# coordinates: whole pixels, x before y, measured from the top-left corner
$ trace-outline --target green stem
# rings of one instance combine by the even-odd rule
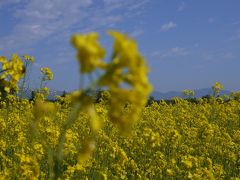
[[[85,89],[83,93],[82,98],[80,97],[81,102],[76,103],[73,108],[69,115],[67,120],[62,127],[62,131],[59,136],[58,141],[59,142],[55,153],[53,154],[54,166],[54,178],[52,179],[57,179],[62,176],[63,172],[62,165],[63,165],[64,155],[64,151],[65,135],[67,131],[77,119],[83,107],[83,105],[87,105],[86,104],[85,102],[89,101],[86,99],[84,99],[89,97],[86,97],[87,92],[91,91],[92,89],[97,87],[98,83],[98,81],[94,81],[87,89]],[[81,103],[82,102],[84,103]]]
[[[20,90],[21,91],[20,98],[22,98],[24,89],[24,86],[26,81],[26,77],[27,73],[28,63],[25,62],[25,68],[26,70],[23,76],[23,80]]]
[[[82,104],[81,103],[77,103],[73,109],[69,116],[67,120],[64,124],[58,142],[58,146],[55,154],[53,154],[54,166],[54,179],[58,179],[58,177],[61,177],[63,172],[62,167],[64,155],[63,153],[65,140],[65,136],[66,132],[71,126],[75,121],[80,113]]]

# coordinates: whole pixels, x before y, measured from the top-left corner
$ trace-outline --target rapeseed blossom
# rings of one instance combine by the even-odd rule
[[[98,42],[98,37],[99,37],[97,33],[90,33],[86,35],[80,34],[75,34],[72,38],[72,42],[73,46],[77,49],[77,59],[79,60],[80,64],[80,72],[83,73],[87,73],[91,72],[97,68],[101,68],[105,66],[105,64],[102,60],[103,57],[104,59],[105,54],[105,50],[102,48]]]
[[[114,39],[113,51],[112,60],[108,65],[105,73],[100,79],[100,85],[109,87],[109,91],[111,95],[110,104],[110,108],[109,115],[111,120],[115,123],[123,130],[128,130],[132,125],[138,118],[138,115],[142,108],[145,104],[148,96],[151,91],[151,86],[148,81],[147,77],[148,69],[145,63],[143,58],[140,54],[138,50],[137,46],[134,40],[130,39],[127,35],[114,31],[109,31],[109,33]],[[129,103],[131,108],[130,108],[128,113],[125,112],[126,116],[122,116],[122,111],[127,102]],[[124,84],[130,88],[123,88]]]
[[[2,63],[2,68],[0,76],[1,84],[3,84],[6,92],[10,92],[11,89],[18,91],[18,87],[17,84],[18,82],[25,72],[25,68],[24,68],[22,60],[16,55],[12,55],[11,59],[9,60],[2,56],[0,58],[0,63]]]
[[[24,55],[23,58],[27,61],[33,63],[34,63],[35,59],[34,56],[26,55]]]
[[[219,95],[220,91],[225,87],[221,84],[219,83],[221,82],[216,82],[212,87],[213,93],[214,91],[214,96]]]
[[[53,74],[50,68],[46,67],[42,67],[44,68],[40,68],[40,70],[43,76],[42,80],[44,81],[48,80],[52,80],[53,78]]]
[[[110,179],[126,178],[151,179],[164,179],[168,178],[191,179],[235,179],[239,177],[240,170],[238,164],[240,138],[239,123],[239,112],[240,104],[238,100],[232,99],[224,103],[219,102],[215,98],[210,103],[206,101],[199,103],[190,103],[186,100],[179,100],[176,104],[172,105],[162,101],[143,108],[139,121],[133,128],[133,133],[127,138],[123,137],[112,123],[108,115],[109,105],[103,100],[99,103],[89,107],[82,112],[77,121],[66,132],[65,136],[66,140],[64,146],[64,167],[62,176],[66,179],[82,179],[87,177],[96,179],[105,176]],[[5,179],[22,178],[50,178],[50,170],[54,165],[50,166],[53,161],[50,155],[57,146],[59,138],[62,132],[62,128],[72,108],[72,105],[67,97],[66,106],[64,100],[60,103],[57,102],[53,103],[41,101],[32,102],[26,101],[19,102],[14,96],[9,96],[9,101],[7,107],[0,110],[0,149],[1,169],[0,176]],[[91,126],[91,113],[94,119],[97,114],[98,119],[102,119],[101,130]],[[77,92],[73,96],[74,101],[78,101],[82,93]],[[37,128],[36,138],[34,140],[31,128]],[[122,110],[127,113],[128,107]],[[32,126],[28,124],[34,119]]]

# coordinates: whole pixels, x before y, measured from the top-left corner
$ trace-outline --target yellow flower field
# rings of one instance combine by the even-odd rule
[[[98,41],[98,34],[92,33],[86,35],[78,34],[74,35],[71,40],[74,47],[77,51],[77,58],[80,64],[80,74],[90,75],[97,70],[101,70],[99,77],[91,82],[89,86],[62,97],[57,97],[57,101],[51,102],[45,99],[49,92],[48,88],[43,86],[48,81],[53,79],[53,74],[49,68],[41,68],[42,76],[40,88],[31,101],[15,96],[18,89],[18,83],[20,79],[25,77],[25,71],[22,60],[15,54],[9,61],[4,57],[0,57],[0,63],[2,63],[1,80],[1,85],[3,92],[0,103],[0,179],[229,179],[236,180],[240,178],[240,108],[239,93],[235,93],[226,99],[217,96],[222,87],[219,82],[212,88],[217,92],[211,98],[199,99],[193,102],[187,99],[175,98],[170,103],[163,100],[146,105],[148,96],[152,88],[147,78],[148,68],[143,58],[139,52],[135,41],[126,35],[113,31],[108,32],[114,38],[113,51],[110,62],[103,61],[105,51]],[[88,94],[94,89],[105,88],[97,102]],[[193,91],[184,91],[187,96],[195,96]],[[33,58],[26,54],[25,59],[33,63]]]
[[[61,171],[63,179],[80,179],[84,178],[95,179],[168,179],[174,178],[185,179],[239,179],[240,167],[240,122],[239,118],[240,106],[240,101],[234,100],[224,103],[212,98],[209,102],[200,99],[197,104],[191,103],[186,100],[178,99],[175,105],[167,104],[163,101],[159,103],[155,103],[143,109],[139,122],[133,128],[130,135],[124,137],[118,130],[109,120],[107,114],[110,108],[103,99],[99,104],[95,104],[96,112],[101,120],[103,125],[102,129],[98,133],[92,134],[88,115],[83,112],[74,125],[65,134],[66,141],[64,145],[64,159]],[[9,104],[1,103],[0,119],[1,123],[0,136],[1,147],[0,156],[1,177],[4,179],[11,179],[18,178],[23,179],[28,178],[37,179],[50,178],[49,161],[53,161],[48,154],[56,148],[63,124],[69,113],[70,107],[68,103],[61,104],[56,102],[54,112],[46,112],[42,109],[43,116],[34,122],[33,114],[34,108],[33,103],[26,100],[18,101],[13,97],[9,97]],[[33,139],[34,133],[32,126],[36,126],[43,140],[37,138]],[[123,110],[128,112],[128,107]]]

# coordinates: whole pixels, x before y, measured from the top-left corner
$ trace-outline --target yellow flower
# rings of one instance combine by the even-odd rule
[[[28,61],[32,63],[34,62],[34,56],[26,55],[24,55],[23,58]]]
[[[12,55],[11,59],[9,60],[8,60],[4,57],[0,57],[0,63],[2,63],[2,70],[0,75],[0,79],[4,82],[5,82],[5,89],[8,93],[9,92],[11,88],[12,89],[18,90],[18,82],[22,76],[25,72],[25,68],[24,68],[22,60],[16,55]]]
[[[44,68],[40,68],[40,70],[43,75],[43,81],[50,80],[54,79],[53,78],[53,74],[50,68],[48,67],[42,67]]]
[[[53,114],[55,111],[55,105],[53,103],[49,102],[45,102],[40,100],[41,101],[37,101],[35,104],[34,108],[34,112],[35,118],[38,118],[43,116],[47,114]]]
[[[174,174],[173,170],[171,169],[167,169],[166,172],[168,176],[173,176]]]
[[[216,82],[215,85],[212,86],[213,92],[214,90],[214,95],[219,95],[220,91],[225,87],[219,83],[221,82]]]
[[[192,162],[188,160],[184,160],[183,159],[182,164],[188,169],[192,168]]]
[[[105,50],[102,48],[98,42],[98,34],[96,33],[90,33],[86,35],[81,34],[77,34],[73,35],[72,39],[72,43],[73,45],[77,50],[77,57],[80,63],[81,70],[80,68],[81,73],[87,73],[91,72],[97,68],[101,68],[105,67],[105,63],[103,61],[102,63],[102,58],[104,58],[105,54]]]
[[[4,89],[8,94],[10,92],[10,88],[8,87],[4,87]]]

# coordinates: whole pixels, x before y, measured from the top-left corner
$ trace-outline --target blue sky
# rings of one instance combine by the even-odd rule
[[[199,1],[163,0],[43,0],[0,0],[0,54],[9,57],[13,53],[21,55],[28,54],[35,56],[36,62],[32,69],[31,78],[31,86],[36,87],[39,81],[39,68],[47,66],[53,70],[55,76],[53,81],[48,83],[49,87],[53,89],[64,90],[70,91],[79,88],[79,70],[78,63],[75,59],[75,50],[70,46],[69,40],[72,34],[78,32],[83,33],[95,31],[100,33],[101,37],[101,42],[110,52],[112,40],[104,33],[109,29],[115,29],[127,33],[136,39],[140,50],[145,57],[151,69],[149,78],[155,90],[162,92],[173,90],[180,91],[184,89],[196,89],[210,87],[218,80],[224,85],[226,89],[235,91],[240,89],[240,0],[203,0]]]

